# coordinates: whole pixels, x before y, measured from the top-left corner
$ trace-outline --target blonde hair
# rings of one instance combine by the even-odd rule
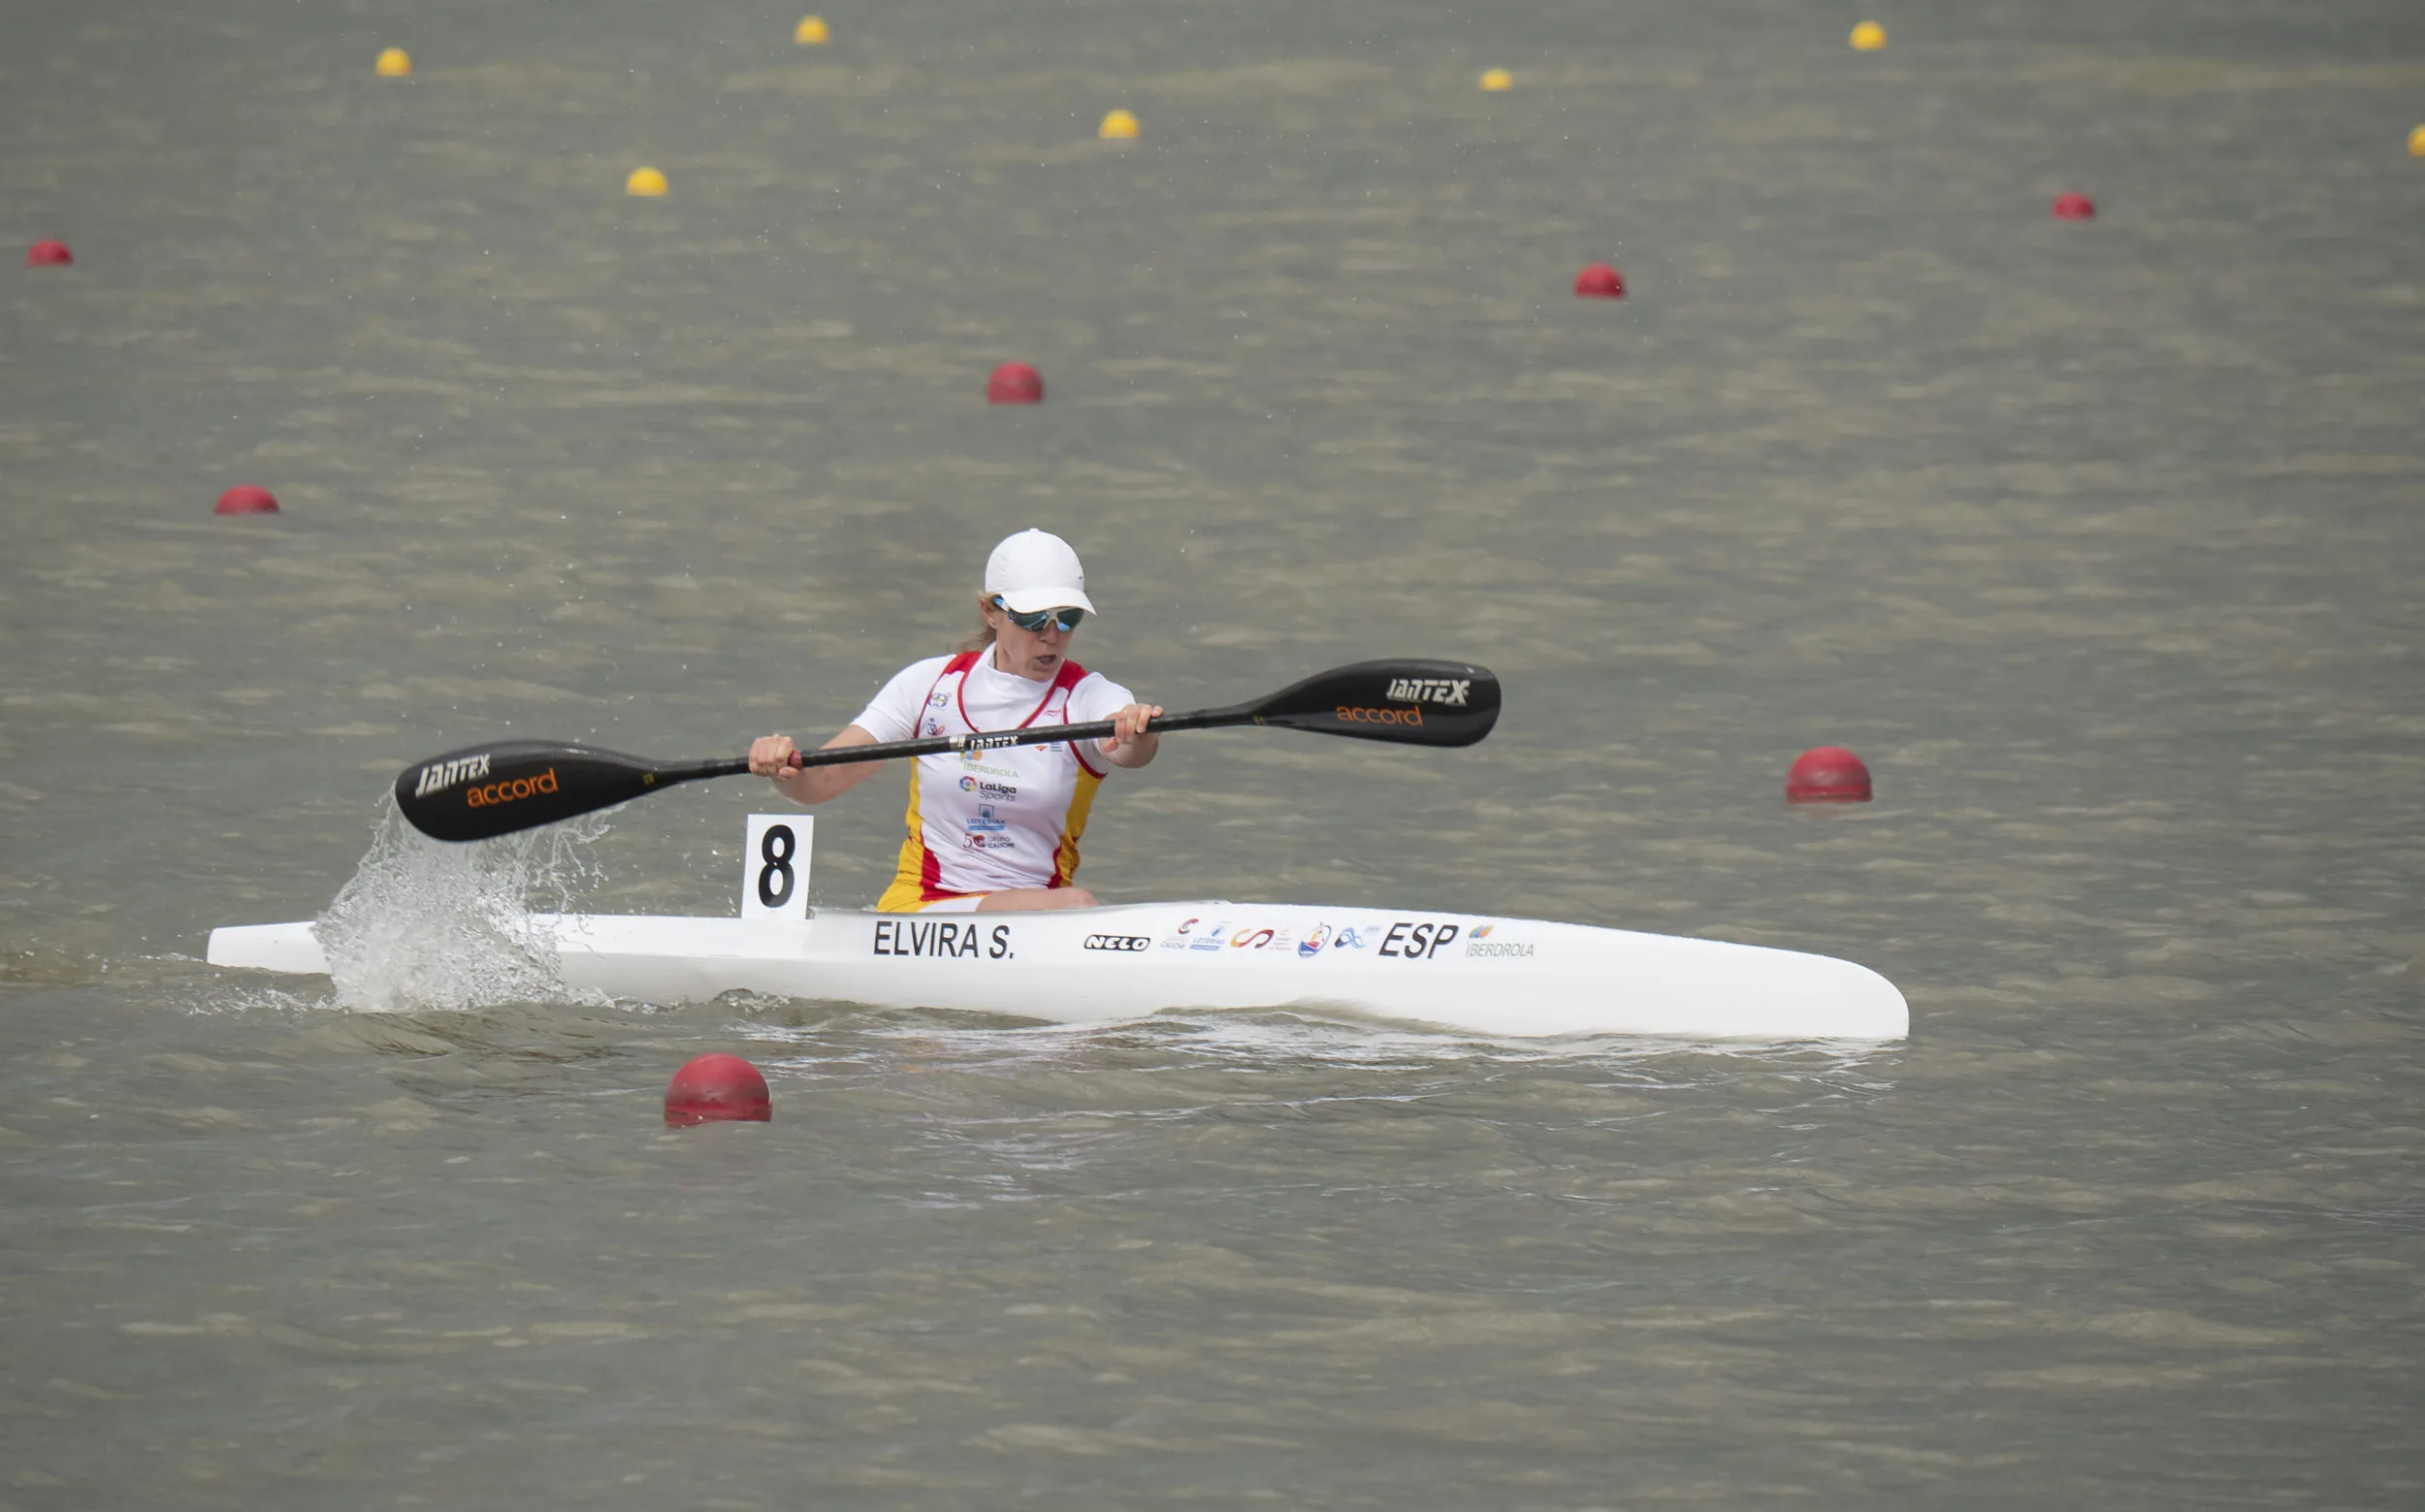
[[[976,595],[979,620],[976,629],[954,643],[953,650],[956,654],[981,651],[993,644],[996,639],[996,632],[986,612],[991,605],[991,597],[981,589]]]

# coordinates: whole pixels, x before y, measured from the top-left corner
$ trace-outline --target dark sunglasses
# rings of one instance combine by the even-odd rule
[[[1074,631],[1083,620],[1086,611],[1074,607],[1062,607],[1028,613],[1009,610],[1001,595],[995,595],[992,601],[995,607],[1000,608],[1014,625],[1028,632],[1043,632],[1049,625],[1055,626],[1064,633]]]

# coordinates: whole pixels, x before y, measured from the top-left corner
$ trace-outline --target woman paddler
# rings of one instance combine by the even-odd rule
[[[1147,727],[1164,709],[1136,701],[1130,691],[1066,659],[1070,638],[1092,608],[1078,554],[1060,537],[1032,528],[1002,540],[989,557],[978,604],[982,625],[952,656],[926,659],[903,668],[824,749],[1111,719],[1116,733],[1099,741],[1009,747],[918,757],[912,767],[905,837],[895,877],[876,905],[881,912],[984,912],[1092,907],[1096,898],[1074,885],[1080,843],[1096,788],[1111,767],[1141,768],[1155,758],[1159,738]],[[758,738],[750,753],[751,771],[770,778],[788,797],[810,806],[833,798],[878,772],[882,762],[792,769],[792,739],[779,734]]]

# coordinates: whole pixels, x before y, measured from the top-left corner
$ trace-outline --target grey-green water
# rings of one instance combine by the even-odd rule
[[[68,240],[76,267],[0,273],[0,1506],[913,1506],[2409,1505],[2425,1483],[2425,168],[2402,145],[2425,111],[2425,15],[2404,5],[1908,6],[1874,55],[1844,46],[1857,13],[1798,6],[890,5],[838,13],[820,51],[765,6],[101,4],[0,10],[0,242]],[[1915,1039],[1875,1051],[1484,1046],[1283,1017],[1172,1016],[1090,1034],[786,1002],[345,1013],[316,985],[215,974],[197,959],[211,924],[310,917],[355,873],[386,781],[409,758],[502,730],[703,756],[773,727],[822,735],[897,665],[941,647],[992,540],[1032,522],[1077,541],[1103,611],[1076,654],[1173,707],[1225,701],[1371,654],[1463,656],[1502,673],[1509,712],[1484,747],[1435,755],[1230,731],[1182,739],[1099,805],[1083,880],[1115,899],[1212,895],[1517,913],[1817,949],[1884,970],[1914,1003]],[[593,909],[725,912],[748,785],[721,784],[621,813],[572,880]],[[775,1084],[771,1125],[664,1133],[656,1097],[675,1064],[707,1048],[750,1053]],[[861,905],[891,864],[897,777],[821,815],[818,898]],[[1816,814],[1778,801],[1786,761],[1824,741],[1870,757],[1879,802]],[[1011,357],[1045,370],[1046,406],[988,410],[984,373]],[[279,494],[277,521],[214,521],[211,499],[244,480]],[[1621,305],[1572,300],[1574,269],[1606,258],[1628,275]],[[1136,144],[1093,139],[1115,105],[1144,119]],[[2067,189],[2097,197],[2093,224],[2049,218]],[[663,201],[621,193],[643,162],[671,179]]]

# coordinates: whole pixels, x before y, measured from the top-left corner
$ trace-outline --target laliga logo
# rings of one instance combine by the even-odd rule
[[[499,805],[521,800],[539,794],[555,794],[559,789],[555,769],[551,767],[537,777],[514,779],[470,788],[467,796],[468,806],[474,807]]]

